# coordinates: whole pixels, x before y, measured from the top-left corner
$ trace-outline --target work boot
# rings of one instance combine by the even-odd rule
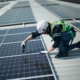
[[[59,52],[55,57],[55,58],[66,57],[68,56],[68,53],[66,52]]]
[[[80,40],[78,43],[79,46],[78,46],[80,49]]]
[[[62,52],[62,57],[67,57],[68,55],[68,53],[66,52]]]
[[[57,58],[62,57],[62,53],[60,52],[54,57]]]

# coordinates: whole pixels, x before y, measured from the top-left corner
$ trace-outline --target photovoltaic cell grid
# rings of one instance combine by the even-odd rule
[[[34,53],[39,53],[39,52],[44,50],[44,47],[40,38],[39,36],[36,40],[34,40],[28,41],[26,44],[25,53],[22,52],[21,47],[21,42],[18,42],[15,41],[19,41],[27,37],[34,29],[35,32],[36,28],[37,27],[26,27],[22,28],[18,29],[20,28],[12,29],[11,28],[8,32],[8,34],[7,34],[0,48],[0,57],[4,57],[2,58],[0,58],[0,80],[11,79],[9,80],[13,79],[22,78],[26,77],[26,78],[30,77],[32,79],[24,79],[27,80],[52,80],[50,79],[54,80],[54,76],[52,76],[53,72],[52,74],[51,66],[50,65],[47,57],[46,54],[31,54]],[[5,41],[6,43],[7,44],[3,44]],[[46,77],[45,75],[49,75],[48,74],[50,75]],[[9,43],[11,42],[15,42],[15,43]],[[3,35],[0,36],[1,38]],[[37,76],[34,78],[32,77]],[[27,33],[24,33],[25,32]],[[19,34],[16,34],[17,33]],[[26,55],[23,55],[24,54]],[[42,77],[39,77],[40,76]]]
[[[5,36],[0,36],[0,43],[1,43],[4,37]]]
[[[27,27],[21,28],[9,29],[9,30],[7,34],[12,34],[17,33],[30,32],[36,31],[36,27],[34,26],[30,27]]]
[[[13,57],[7,58],[2,59],[1,57],[0,62],[0,80],[10,79],[21,78],[26,77],[37,76],[49,74],[53,74],[52,73],[50,66],[48,62],[48,60],[45,54],[37,54],[35,55],[28,55],[24,57],[24,56]],[[52,79],[54,80],[53,77]]]
[[[1,45],[0,50],[0,56],[5,56],[18,55],[22,54],[21,45],[21,43],[14,43],[10,44],[5,44]],[[26,43],[25,54],[29,54],[42,51],[44,50],[43,44],[42,44],[41,40],[38,40],[34,41],[30,41]]]
[[[35,0],[36,2],[43,6],[55,5],[57,5],[59,4],[49,1],[46,0],[42,1]]]
[[[15,8],[26,7],[30,7],[29,1],[22,1],[17,3],[11,8]]]
[[[35,23],[36,21],[33,13],[31,8],[30,7],[26,7],[24,8],[19,8],[11,9],[7,11],[1,16],[0,17],[0,26],[7,25],[17,24],[26,23]]]
[[[32,34],[30,33],[23,33],[25,34],[21,34],[9,35],[6,36],[4,41],[3,42],[3,43],[14,42],[22,41],[28,37],[28,36]],[[36,37],[38,38],[34,38],[36,39],[40,39],[40,37]]]
[[[0,38],[0,42],[2,42],[2,39],[3,41],[3,42],[0,48],[1,53],[0,54],[0,55],[5,56],[9,55],[7,56],[11,55],[22,54],[21,48],[21,44],[20,41],[22,41],[30,35],[32,31],[36,31],[36,27],[34,26],[30,27],[25,27],[18,29],[20,28],[15,29],[17,28],[11,29],[9,29],[7,33],[9,32],[9,34],[6,34],[6,37],[5,35],[1,35]],[[27,42],[26,51],[27,53],[38,52],[42,50],[44,50],[44,48],[42,42],[40,38],[40,36],[38,37],[33,39],[33,41]],[[3,33],[5,33],[5,30],[3,30]],[[20,32],[21,30],[21,34]],[[3,37],[5,36],[5,38]],[[7,51],[7,55],[6,53]],[[24,33],[25,32],[27,33]],[[4,43],[6,44],[3,44]],[[4,40],[3,39],[4,38]]]
[[[69,6],[63,5],[56,5],[52,6],[45,6],[46,8],[57,15],[61,18],[63,19],[67,19],[80,18],[80,9],[74,8]]]
[[[9,4],[10,3],[6,3],[4,4],[0,4],[0,8],[3,8],[5,6]]]
[[[0,30],[0,35],[5,35],[7,31],[8,30]]]
[[[34,25],[33,27],[29,27],[19,28],[9,29],[6,36],[5,37],[4,41],[2,42],[4,43],[15,42],[22,41],[30,35],[31,35],[32,32],[36,31],[36,27]],[[35,39],[40,39],[40,37],[38,37],[33,39],[37,40]],[[1,34],[2,32],[5,33],[5,30],[2,31],[1,29]]]
[[[19,28],[9,29],[8,33],[7,32],[7,30],[0,30],[0,35],[5,35],[7,33],[8,34],[12,34],[19,33],[29,32],[33,32],[36,31],[36,26],[31,26],[33,27],[29,27]]]
[[[79,29],[80,29],[80,23],[70,23],[73,25]]]

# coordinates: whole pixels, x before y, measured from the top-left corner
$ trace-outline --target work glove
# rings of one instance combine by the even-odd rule
[[[21,47],[24,54],[26,43],[24,41],[21,43]]]
[[[44,51],[40,51],[40,54],[44,53],[44,54],[49,52],[46,50]]]

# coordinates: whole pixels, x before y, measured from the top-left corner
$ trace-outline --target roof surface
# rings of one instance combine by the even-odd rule
[[[49,58],[53,71],[55,75],[54,78],[55,76],[55,80],[80,80],[80,49],[75,49],[69,52],[69,56],[67,57],[61,58],[57,58],[57,59],[53,57],[58,53],[58,52],[57,48],[56,50],[50,53],[49,52],[49,56],[48,54]],[[38,22],[43,19],[48,21],[52,22],[62,19],[54,13],[49,10],[44,6],[42,6],[38,3],[35,1],[41,1],[39,0],[34,1],[36,0],[26,0],[29,1],[31,8],[35,17],[36,22]],[[79,4],[67,2],[55,0],[49,0],[47,1],[51,1],[60,5],[64,5],[78,9],[79,9],[80,12],[80,6]],[[7,10],[11,9],[13,5],[17,3],[19,1],[24,1],[22,0],[16,0],[18,1],[3,2],[5,3],[9,3],[9,4],[0,9],[0,16],[6,12]],[[45,45],[48,50],[52,45],[54,42],[51,42],[51,38],[50,37],[46,35],[42,35],[44,42]],[[24,27],[24,25],[22,24],[18,25],[13,25],[0,27],[1,30],[6,29],[17,28]],[[80,41],[80,28],[79,28],[75,26],[74,27],[77,32],[76,38],[74,39],[73,43]],[[75,19],[65,20],[65,21],[71,25],[73,24],[70,24],[76,22],[80,23],[80,16],[78,21],[77,19],[77,22]],[[28,26],[35,26],[36,24],[37,23],[32,23],[30,24],[25,24],[26,28]],[[58,6],[57,4],[56,6]]]

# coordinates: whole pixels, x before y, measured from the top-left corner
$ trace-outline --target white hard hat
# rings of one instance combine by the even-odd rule
[[[45,30],[48,26],[48,22],[43,20],[42,19],[39,23],[38,21],[37,28],[38,33],[42,33],[44,29]]]

